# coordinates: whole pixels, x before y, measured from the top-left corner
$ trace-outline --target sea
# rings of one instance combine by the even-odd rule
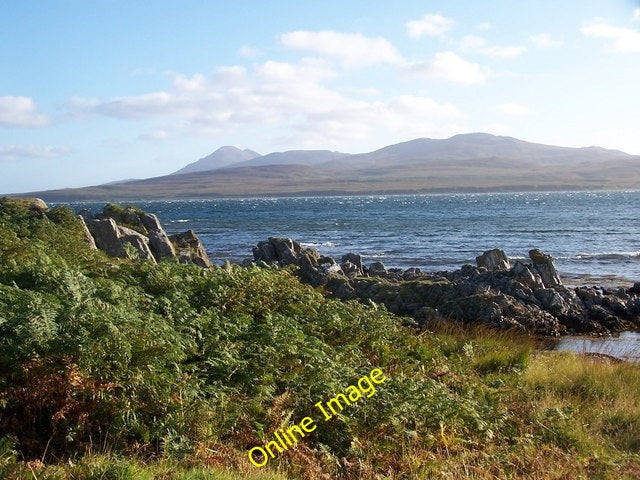
[[[538,248],[553,256],[565,284],[629,284],[640,281],[640,191],[600,191],[594,192],[504,193],[413,195],[384,195],[148,201],[128,202],[158,215],[169,234],[192,229],[198,234],[214,263],[239,262],[252,256],[252,246],[272,236],[289,237],[324,254],[339,259],[345,252],[361,253],[365,264],[380,260],[387,267],[418,267],[427,272],[457,269],[465,264],[475,264],[475,257],[492,248],[502,248],[512,260],[527,260],[529,249]],[[104,203],[72,203],[75,209],[89,208],[95,213],[102,209]]]

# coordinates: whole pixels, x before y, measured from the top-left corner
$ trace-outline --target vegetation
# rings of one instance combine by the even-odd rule
[[[640,471],[640,367],[603,362],[570,355],[534,354],[528,339],[488,332],[460,331],[417,332],[402,326],[402,321],[377,305],[329,300],[322,293],[300,283],[290,271],[229,266],[209,270],[167,262],[155,265],[139,260],[109,258],[85,247],[80,223],[66,206],[34,212],[18,202],[0,201],[0,478],[228,479],[343,478],[638,478]],[[259,469],[248,463],[247,450],[270,439],[275,430],[314,414],[313,404],[339,392],[376,366],[389,378],[370,396],[319,427],[298,444]]]

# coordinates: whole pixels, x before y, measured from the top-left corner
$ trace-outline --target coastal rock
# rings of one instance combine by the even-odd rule
[[[88,225],[90,221],[94,219],[95,218],[90,210],[86,209],[82,209],[76,214],[82,218],[86,225]]]
[[[565,307],[565,302],[562,296],[557,292],[553,289],[547,288],[537,288],[533,293],[536,298],[540,301],[542,306],[544,310],[546,310],[555,315],[559,315],[564,311]]]
[[[266,263],[278,262],[278,257],[274,246],[271,242],[267,241],[260,241],[256,247],[253,247],[253,251],[254,259],[257,262],[262,261]]]
[[[356,265],[349,261],[343,261],[340,265],[341,268],[345,275],[350,278],[354,278],[359,275],[360,275],[360,271],[358,267]]]
[[[136,232],[136,234],[128,234],[121,237],[120,240],[126,253],[126,246],[129,245],[133,248],[138,258],[144,260],[148,260],[155,264],[156,261],[149,247],[148,243],[148,239],[144,236]]]
[[[278,260],[281,265],[286,265],[296,263],[297,256],[296,254],[301,252],[301,248],[299,244],[288,238],[275,238],[269,238],[269,242],[274,246]]]
[[[318,268],[319,273],[324,276],[337,275],[344,275],[344,273],[340,266],[334,262],[335,263],[325,263],[321,264]]]
[[[509,260],[506,254],[503,250],[497,248],[485,252],[481,255],[476,257],[477,266],[487,268],[485,269],[493,271],[498,270],[508,270],[510,267]]]
[[[38,198],[32,198],[27,208],[31,211],[40,212],[44,212],[48,210],[49,208],[47,204],[42,199]]]
[[[541,277],[537,272],[533,272],[528,266],[519,261],[517,261],[514,265],[511,271],[513,274],[515,280],[522,285],[532,290],[544,288],[544,284]]]
[[[164,230],[157,216],[154,214],[144,212],[137,215],[140,221],[140,222],[145,228],[149,232],[159,231],[164,233]]]
[[[336,264],[336,260],[331,257],[325,256],[320,256],[318,259],[318,264]]]
[[[169,238],[175,248],[179,253],[179,261],[182,263],[192,263],[204,268],[212,267],[210,261],[200,240],[192,229],[191,229],[186,232],[172,235]]]
[[[361,255],[353,253],[348,253],[343,255],[341,259],[342,263],[349,262],[357,267],[357,275],[363,275],[364,271],[363,270],[363,266],[362,259]]]
[[[339,265],[330,257],[321,256],[314,249],[302,249],[297,242],[290,239],[271,238],[254,246],[254,258],[268,264],[296,264],[299,268],[298,273],[302,280],[316,287],[322,286],[331,296],[345,300],[355,299],[385,305],[389,311],[405,317],[414,317],[417,326],[437,318],[440,322],[454,320],[470,324],[483,323],[500,329],[515,329],[533,333],[553,336],[568,333],[605,333],[639,325],[640,299],[633,289],[608,290],[592,287],[568,288],[562,285],[552,258],[538,250],[531,250],[531,265],[516,261],[512,268],[508,268],[508,256],[499,250],[488,251],[477,267],[466,265],[457,270],[433,273],[423,272],[417,268],[402,269],[385,267],[381,262],[373,262],[368,269],[360,268],[355,262],[361,262],[361,256],[351,253],[344,255]],[[362,270],[369,276],[359,275]]]
[[[104,219],[94,219],[89,222],[88,227],[95,241],[97,247],[111,257],[119,257],[124,258],[126,254],[121,241],[119,228],[115,221],[111,218]]]
[[[91,250],[98,250],[94,239],[90,232],[83,216],[78,214],[77,217],[81,223],[83,231],[83,236],[84,242],[88,245]]]
[[[381,262],[374,262],[369,265],[368,271],[369,275],[374,276],[382,276],[386,274],[387,272],[385,267],[383,263]]]
[[[121,207],[121,206],[109,203],[103,209],[102,214],[98,216],[102,219],[110,218],[119,224],[130,227],[134,227],[136,231],[140,230],[146,234],[146,230],[139,216],[140,210],[130,206],[126,207]]]
[[[557,270],[552,256],[545,253],[537,249],[533,249],[529,251],[529,256],[533,263],[533,269],[539,273],[545,287],[550,288],[556,286],[562,285],[562,283]]]
[[[174,258],[176,255],[174,247],[169,238],[163,229],[151,230],[149,234],[149,245],[157,261],[166,258]]]

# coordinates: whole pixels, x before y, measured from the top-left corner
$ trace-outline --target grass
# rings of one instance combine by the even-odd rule
[[[552,423],[548,434],[561,436],[563,442],[596,451],[606,450],[606,446],[611,445],[620,450],[636,454],[640,452],[640,371],[639,365],[628,363],[615,363],[605,360],[568,353],[539,356],[524,373],[523,380],[531,393],[533,410],[537,421]]]

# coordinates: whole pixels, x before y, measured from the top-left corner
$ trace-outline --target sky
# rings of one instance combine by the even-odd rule
[[[640,155],[640,2],[630,0],[446,1],[326,0],[322,2],[239,0],[234,1],[0,0],[0,194],[99,184],[123,179],[151,177],[171,173],[227,144],[263,153],[299,149],[328,149],[357,154],[415,138],[446,138],[459,133],[484,132],[548,144],[579,147],[595,145]]]

